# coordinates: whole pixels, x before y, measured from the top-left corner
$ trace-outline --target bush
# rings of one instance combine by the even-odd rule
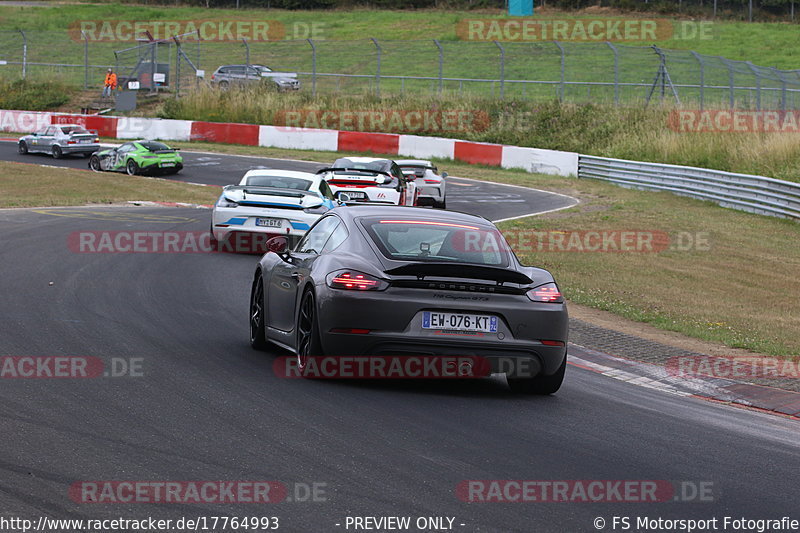
[[[0,81],[0,109],[15,109],[35,111],[51,110],[67,103],[75,89],[58,82],[37,82],[22,80],[12,82]]]

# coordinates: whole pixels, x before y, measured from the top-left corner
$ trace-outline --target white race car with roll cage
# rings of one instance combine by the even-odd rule
[[[211,233],[214,239],[224,242],[237,234],[258,234],[258,242],[264,242],[272,236],[286,235],[291,243],[297,242],[322,214],[341,204],[335,197],[329,186],[320,175],[305,172],[271,169],[255,169],[247,172],[238,185],[225,186],[212,211]]]
[[[439,173],[437,167],[427,160],[394,160],[398,165],[406,176],[413,174],[416,178],[415,183],[419,191],[418,206],[431,205],[435,208],[446,209],[446,183],[445,178],[449,175],[445,172]]]
[[[331,188],[338,199],[346,203],[370,203],[409,206],[416,206],[419,193],[415,183],[416,175],[405,175],[397,164],[390,159],[366,157],[344,157],[336,160],[331,167],[321,169],[317,173],[323,177]]]

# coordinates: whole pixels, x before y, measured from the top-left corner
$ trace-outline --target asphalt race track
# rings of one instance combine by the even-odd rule
[[[797,488],[800,484],[800,427],[796,421],[652,390],[570,366],[563,388],[551,398],[511,396],[501,376],[475,381],[335,381],[287,379],[276,376],[272,363],[286,352],[255,352],[248,347],[248,296],[256,256],[218,253],[82,253],[73,246],[76,232],[97,231],[203,232],[208,229],[209,211],[159,208],[69,208],[0,211],[0,297],[0,356],[79,356],[102,359],[104,372],[93,378],[0,379],[0,508],[4,517],[81,519],[279,516],[281,531],[308,532],[356,531],[344,525],[351,516],[452,517],[452,530],[467,532],[597,532],[598,516],[606,521],[599,530],[612,531],[612,517],[683,519],[718,519],[720,532],[723,517],[762,519],[798,518]],[[465,480],[669,480],[692,502],[583,502],[467,503],[458,498],[457,486]],[[70,486],[80,481],[204,481],[277,481],[288,487],[288,500],[275,504],[183,503],[85,503],[70,496]],[[201,160],[190,156],[183,180],[223,184],[243,171]],[[470,204],[491,219],[546,207],[525,196],[521,202]],[[317,484],[317,498],[307,498],[306,487]],[[490,186],[506,193],[523,195],[527,191]],[[86,160],[63,160],[82,168]],[[452,187],[454,196],[469,187]],[[544,197],[552,210],[557,199]],[[238,165],[253,159],[231,158]]]
[[[448,208],[476,213],[492,220],[498,220],[567,207],[576,204],[575,198],[519,187],[513,187],[458,178],[448,178]],[[182,151],[185,167],[179,174],[168,178],[180,181],[222,186],[238,182],[246,171],[257,168],[272,168],[313,172],[325,166],[317,163],[245,156],[237,156],[200,152]],[[45,154],[19,155],[16,142],[0,141],[0,160],[60,166],[86,170],[89,160],[74,156],[56,160]]]

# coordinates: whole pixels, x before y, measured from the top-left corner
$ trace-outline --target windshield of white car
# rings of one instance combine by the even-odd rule
[[[259,186],[275,188],[300,190],[309,191],[312,184],[312,181],[305,179],[293,177],[271,176],[249,176],[245,185]]]
[[[364,227],[383,255],[390,259],[402,261],[454,262],[496,266],[506,266],[508,245],[498,230],[464,224],[423,220],[404,220],[380,218],[370,218],[363,221]]]

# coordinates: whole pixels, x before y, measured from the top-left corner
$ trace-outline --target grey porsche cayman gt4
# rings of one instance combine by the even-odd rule
[[[287,237],[279,236],[267,241],[269,251],[260,260],[255,271],[250,298],[250,345],[263,350],[271,342],[297,354],[296,366],[302,370],[314,357],[436,357],[467,356],[486,363],[489,373],[504,373],[512,390],[536,394],[552,394],[560,388],[565,373],[568,320],[566,304],[553,276],[547,270],[522,265],[499,230],[487,219],[463,213],[408,207],[366,205],[331,209],[315,223],[293,249],[287,249]]]

